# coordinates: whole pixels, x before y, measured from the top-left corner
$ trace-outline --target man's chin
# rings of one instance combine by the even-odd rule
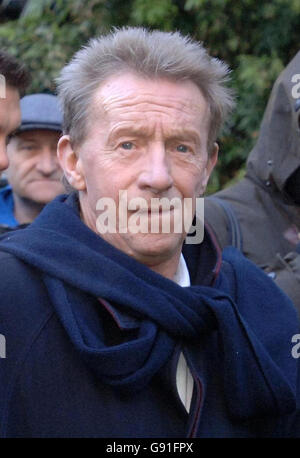
[[[43,206],[47,204],[53,200],[59,193],[57,194],[50,194],[39,196],[32,196],[30,195],[22,196],[22,199],[24,202],[31,203],[31,205]]]
[[[24,192],[33,196],[53,195],[54,194],[61,193],[65,192],[65,188],[60,179],[59,180],[41,179],[36,179],[36,180],[28,182],[24,188],[23,187]]]
[[[175,251],[180,251],[183,243],[183,238],[182,234],[131,234],[127,241],[127,246],[133,257],[141,262],[145,262],[146,260],[155,259],[167,259],[173,255]]]
[[[58,188],[45,190],[44,192],[29,193],[23,196],[25,199],[33,202],[40,205],[44,205],[50,202],[60,194],[62,194],[66,192],[64,191],[66,190]]]

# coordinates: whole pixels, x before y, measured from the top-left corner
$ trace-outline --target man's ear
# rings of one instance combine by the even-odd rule
[[[80,159],[73,149],[71,144],[69,135],[63,135],[59,140],[57,148],[57,153],[60,165],[64,172],[65,177],[71,186],[77,190],[85,190],[86,188],[85,178],[83,173],[81,161]]]
[[[212,150],[209,154],[204,172],[202,176],[201,189],[201,195],[205,192],[208,181],[213,170],[217,162],[218,156],[219,147],[217,143],[215,142]]]
[[[216,164],[218,159],[219,145],[215,142],[213,146],[213,148],[209,155],[207,166],[208,176],[207,182]]]

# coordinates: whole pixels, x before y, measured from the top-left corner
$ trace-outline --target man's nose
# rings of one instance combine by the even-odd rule
[[[143,165],[143,169],[139,176],[138,184],[141,189],[146,189],[150,190],[155,193],[160,193],[167,190],[173,186],[173,180],[171,172],[171,167],[170,158],[168,158],[164,145],[159,145],[155,144],[148,153],[147,157]]]
[[[55,152],[52,148],[45,146],[40,153],[38,157],[38,161],[36,167],[37,170],[41,173],[46,176],[48,176],[54,173],[59,166],[56,154],[56,149]]]
[[[5,139],[1,139],[0,142],[0,172],[4,170],[8,167],[9,163],[7,155],[6,141]]]

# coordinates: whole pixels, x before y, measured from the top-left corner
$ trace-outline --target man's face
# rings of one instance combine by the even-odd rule
[[[28,199],[39,204],[44,204],[49,202],[59,194],[64,193],[64,187],[62,183],[62,172],[57,157],[57,143],[60,136],[59,132],[47,130],[32,130],[15,135],[11,140],[8,146],[9,167],[7,171],[7,178],[12,187],[15,194],[22,198]]]
[[[207,140],[210,116],[207,104],[199,89],[191,82],[175,82],[165,79],[149,80],[130,74],[125,74],[111,78],[98,89],[94,97],[91,115],[92,122],[88,130],[87,138],[76,150],[76,162],[74,180],[71,184],[80,190],[80,200],[83,219],[90,228],[97,232],[96,220],[99,213],[96,209],[97,201],[101,198],[113,198],[116,203],[117,213],[117,223],[119,216],[119,190],[127,191],[128,203],[132,198],[143,197],[148,203],[153,198],[190,198],[194,200],[204,192],[206,184],[217,157],[217,148],[209,160],[207,150]],[[180,253],[185,233],[130,233],[106,233],[101,236],[114,246],[142,262],[151,263],[151,258],[163,260]],[[62,150],[66,148],[66,140],[61,139]],[[128,210],[127,215],[129,220],[134,211]]]
[[[21,120],[21,115],[19,103],[19,93],[17,89],[7,86],[6,89],[6,98],[0,98],[0,172],[8,167],[8,162],[7,153],[6,149],[9,135],[15,131],[19,125]]]

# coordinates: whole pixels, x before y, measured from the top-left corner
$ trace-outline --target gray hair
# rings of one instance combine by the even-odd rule
[[[85,138],[87,130],[87,123],[93,95],[100,85],[110,77],[128,71],[149,78],[168,78],[176,81],[189,80],[195,83],[201,91],[209,104],[211,120],[208,138],[208,150],[211,151],[219,131],[227,116],[235,106],[232,92],[225,84],[229,78],[229,70],[227,65],[218,59],[209,56],[202,44],[182,35],[178,32],[149,31],[142,28],[128,27],[114,30],[108,34],[90,40],[88,44],[78,51],[71,60],[62,70],[57,80],[58,86],[58,94],[64,115],[63,132],[70,135],[72,145],[79,145]]]

